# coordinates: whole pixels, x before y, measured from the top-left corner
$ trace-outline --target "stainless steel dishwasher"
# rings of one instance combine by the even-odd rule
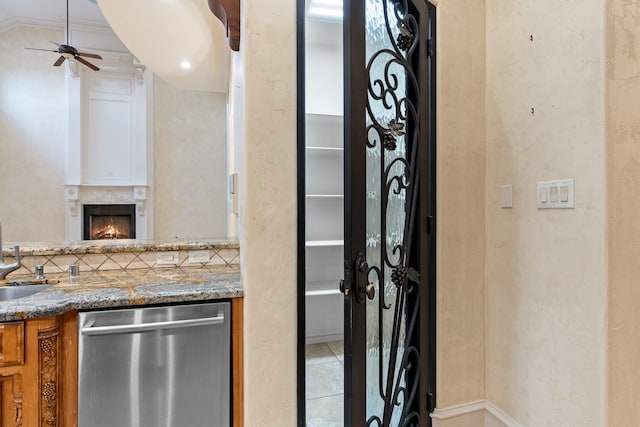
[[[230,343],[230,303],[214,303],[83,312],[79,313],[79,372],[78,427],[229,427],[231,414],[230,395],[231,380]]]

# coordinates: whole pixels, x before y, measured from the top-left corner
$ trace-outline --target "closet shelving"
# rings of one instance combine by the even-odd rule
[[[338,289],[339,282],[342,277],[342,262],[344,247],[343,211],[344,207],[343,180],[343,116],[335,114],[306,113],[306,187],[305,191],[306,207],[306,238],[307,266],[306,271],[307,279],[305,292],[307,300],[307,342],[329,341],[341,338],[343,332],[342,297]]]
[[[343,278],[344,238],[344,192],[343,165],[344,159],[343,80],[343,31],[341,23],[306,19],[305,26],[305,174],[306,183],[305,192],[306,230],[305,241],[306,263],[305,267],[306,325],[306,339],[309,344],[343,339],[344,311],[344,297],[339,291],[339,282]]]

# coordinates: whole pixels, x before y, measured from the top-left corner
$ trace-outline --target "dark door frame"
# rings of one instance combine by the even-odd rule
[[[392,123],[377,123],[372,111],[368,107],[370,101],[385,88],[396,94],[392,77],[385,81],[370,82],[366,55],[365,0],[350,0],[345,8],[344,28],[345,144],[345,288],[351,291],[345,298],[345,427],[359,427],[365,424],[377,427],[391,427],[396,392],[401,392],[405,412],[401,421],[413,426],[426,427],[431,426],[430,414],[435,407],[436,230],[435,49],[435,7],[426,0],[398,0],[396,5],[417,20],[406,22],[410,37],[403,33],[409,44],[402,48],[398,37],[396,48],[411,53],[406,68],[408,74],[406,96],[416,109],[417,116],[408,113],[403,118],[397,110],[395,119],[406,132],[407,151],[405,172],[412,182],[406,187],[408,228],[401,248],[408,258],[398,266],[386,265],[370,266],[363,262],[366,257],[366,219],[372,213],[367,211],[366,156],[368,149],[387,151],[381,146],[388,133]],[[402,349],[401,370],[386,379],[380,396],[385,404],[384,413],[374,417],[367,413],[366,395],[368,374],[366,340],[367,324],[365,291],[369,297],[367,284],[371,279],[370,272],[377,280],[376,293],[381,293],[390,272],[404,274],[405,279],[391,279],[397,287],[398,301],[396,316],[406,316],[405,329],[408,341],[399,342],[401,323],[396,324],[389,343],[391,350],[387,375],[397,367],[395,357],[397,349]],[[391,170],[385,170],[382,185],[399,178],[387,174]],[[398,378],[406,378],[406,388],[403,393]],[[379,311],[378,318],[382,318],[383,303],[378,301]],[[389,105],[378,100],[393,112],[393,101],[389,99]],[[382,246],[386,245],[385,232],[382,227]],[[415,275],[411,280],[405,278],[412,270]],[[381,204],[385,206],[386,196],[383,190]],[[379,381],[383,381],[383,370],[380,366]],[[367,115],[373,121],[368,129]],[[384,213],[380,224],[386,224]],[[383,5],[394,3],[386,0]]]
[[[436,389],[435,385],[436,371],[436,243],[436,80],[436,35],[435,6],[428,1],[424,0],[428,9],[430,41],[427,48],[431,53],[427,62],[428,75],[424,77],[428,85],[428,156],[423,161],[423,166],[429,173],[422,173],[420,188],[429,187],[429,197],[420,197],[420,233],[428,233],[428,238],[419,255],[421,271],[428,271],[423,281],[427,285],[420,304],[420,318],[425,320],[420,326],[417,345],[422,349],[421,362],[427,375],[420,375],[420,389],[427,391],[417,399],[417,410],[432,412],[436,403]],[[306,325],[305,270],[306,261],[305,248],[305,130],[305,10],[305,0],[296,0],[297,38],[297,183],[297,314],[297,423],[299,427],[304,427],[306,422],[306,402],[305,353]],[[365,70],[365,57],[353,56],[351,52],[364,52],[364,0],[351,0],[352,10],[358,10],[362,13],[352,14],[345,9],[345,22],[349,21],[352,25],[344,25],[345,42],[343,55],[351,61],[345,61],[345,93],[356,89],[366,95],[366,79],[356,78],[358,70]],[[353,358],[345,356],[345,366],[351,373],[351,381],[345,380],[345,398],[351,399],[355,390],[365,390],[366,366],[361,363],[353,364]],[[362,114],[346,116],[348,111],[352,111],[351,97],[345,97],[345,142],[354,129],[365,129],[365,110],[361,110]],[[364,178],[365,168],[363,164],[352,164],[352,154],[345,143],[345,164],[357,169],[356,174],[344,174],[358,180],[357,184],[364,199],[366,185]],[[366,420],[365,405],[360,402],[355,413],[351,413],[351,407],[345,407],[346,426],[361,427],[346,420]],[[356,333],[364,333],[364,324],[359,322],[350,328],[345,328],[345,340],[357,327]],[[345,239],[345,254],[351,254],[352,261],[356,255],[349,239]],[[345,196],[345,216],[353,213],[350,199]],[[364,238],[364,224],[356,231]],[[362,147],[366,145],[365,138],[360,138]],[[349,304],[344,304],[347,312]],[[363,395],[355,398],[363,400]]]
[[[306,108],[305,79],[305,13],[306,9],[305,0],[296,0],[296,28],[297,80],[296,84],[297,96],[297,109],[296,114],[297,132],[297,353],[296,357],[297,371],[297,426],[306,427],[306,377],[305,373],[306,367],[305,359],[306,323],[306,263],[305,240],[306,218],[305,175],[306,168],[305,163],[305,155],[306,151],[305,144],[306,122],[305,118]]]

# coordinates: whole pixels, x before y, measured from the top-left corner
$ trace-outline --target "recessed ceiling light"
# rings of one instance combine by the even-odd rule
[[[182,61],[180,65],[182,69],[190,69],[191,67],[191,63],[188,61]]]

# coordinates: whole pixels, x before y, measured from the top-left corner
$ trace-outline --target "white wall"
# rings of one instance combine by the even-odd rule
[[[157,77],[154,80],[155,155],[155,239],[173,238],[226,237],[227,231],[227,176],[226,168],[227,120],[226,95],[222,93],[182,90],[177,89]]]
[[[311,20],[307,19],[305,23],[305,72],[306,92],[305,96],[306,104],[305,110],[307,113],[341,115],[343,114],[343,85],[344,81],[343,68],[343,24]]]
[[[485,134],[485,32],[484,1],[472,0],[452,1],[440,0],[437,9],[437,149],[437,255],[437,355],[436,366],[437,408],[443,408],[483,399],[485,394]]]
[[[486,104],[487,112],[486,201],[487,371],[486,398],[524,426],[605,426],[605,358],[607,297],[606,192],[604,122],[605,1],[572,2],[513,0],[487,0],[487,55]],[[575,210],[537,210],[536,205],[536,181],[575,178]],[[501,209],[500,204],[501,184],[513,184],[513,209]]]
[[[0,159],[0,217],[4,241],[63,241],[65,235],[64,194],[62,185],[64,181],[65,115],[66,90],[63,67],[51,66],[58,56],[53,53],[27,50],[23,47],[48,48],[52,46],[49,40],[59,40],[63,38],[62,31],[21,27],[15,27],[0,34]]]
[[[236,105],[243,107],[242,162],[240,181],[240,237],[242,276],[244,289],[245,411],[245,427],[292,427],[296,425],[296,295],[296,35],[296,2],[289,0],[247,0],[242,2],[241,48],[244,76],[242,84],[244,100]]]

